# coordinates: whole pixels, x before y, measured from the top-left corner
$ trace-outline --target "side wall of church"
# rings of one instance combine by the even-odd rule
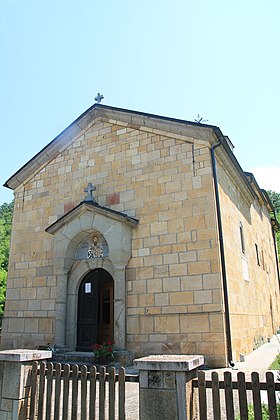
[[[53,237],[44,230],[81,201],[85,195],[83,191],[89,181],[97,187],[96,196],[98,203],[139,219],[139,224],[133,232],[132,245],[132,255],[127,268],[127,348],[137,356],[153,353],[189,353],[206,355],[206,362],[215,365],[225,365],[225,339],[219,263],[211,164],[208,144],[189,139],[179,139],[155,130],[115,121],[104,121],[99,119],[57,157],[15,191],[15,207],[6,306],[2,332],[2,348],[21,347],[33,347],[54,342],[55,305],[58,285],[55,277]]]
[[[279,286],[277,277],[275,251],[269,213],[266,207],[255,200],[251,203],[241,193],[236,183],[220,164],[218,175],[220,186],[219,190],[221,202],[226,264],[227,273],[233,350],[235,359],[240,360],[240,354],[247,354],[268,340],[278,330],[280,323],[280,307]],[[241,229],[243,233],[243,246],[241,240]]]

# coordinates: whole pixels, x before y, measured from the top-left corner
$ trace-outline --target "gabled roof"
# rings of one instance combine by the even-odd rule
[[[102,118],[112,122],[121,121],[125,126],[143,129],[150,129],[155,131],[172,133],[175,136],[186,136],[203,142],[204,141],[215,143],[217,139],[221,141],[223,152],[223,159],[228,161],[230,165],[234,167],[235,178],[238,178],[243,191],[246,196],[250,197],[250,201],[256,198],[256,194],[249,181],[242,169],[233,152],[233,145],[227,136],[224,136],[219,127],[212,125],[205,124],[142,112],[113,107],[99,104],[94,104],[73,122],[13,175],[5,182],[4,186],[11,189],[15,189],[19,186],[35,173],[40,170],[49,162],[59,155],[68,145],[81,135],[96,118]],[[220,148],[218,148],[216,153],[221,153]]]
[[[137,125],[148,128],[161,130],[171,132],[180,135],[187,135],[202,140],[208,140],[210,132],[214,129],[220,131],[218,127],[204,124],[162,116],[136,111],[119,108],[98,104],[94,104],[65,129],[6,181],[4,186],[11,189],[16,188],[35,172],[42,168],[46,164],[60,154],[66,147],[86,130],[89,124],[99,117],[111,120],[121,121],[128,124]]]
[[[63,226],[75,219],[79,217],[84,212],[88,211],[105,216],[111,219],[117,220],[128,225],[132,227],[136,227],[139,221],[138,220],[118,211],[102,206],[95,202],[87,202],[83,201],[76,206],[67,213],[65,214],[52,224],[45,229],[46,233],[54,234]]]

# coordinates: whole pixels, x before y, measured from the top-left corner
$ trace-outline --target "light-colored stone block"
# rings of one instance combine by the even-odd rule
[[[195,291],[194,292],[194,303],[197,304],[203,304],[212,303],[212,290],[197,290]]]
[[[184,305],[192,304],[194,299],[193,296],[193,292],[191,291],[187,292],[184,292],[170,293],[170,305],[179,305],[186,304]]]
[[[178,333],[180,329],[179,326],[179,316],[177,315],[171,315],[169,316],[164,316],[156,317],[155,320],[155,332],[158,333]]]
[[[180,322],[181,332],[184,333],[194,333],[198,331],[201,332],[209,332],[210,330],[209,319],[209,315],[208,314],[204,314],[200,313],[202,314],[185,314],[180,315]]]

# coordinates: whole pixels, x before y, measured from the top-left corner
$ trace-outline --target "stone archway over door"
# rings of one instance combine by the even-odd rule
[[[79,351],[90,351],[92,344],[106,342],[114,340],[114,281],[110,274],[105,270],[101,268],[89,272],[82,280],[79,287],[78,296],[77,330],[77,345],[76,349]]]
[[[114,340],[117,347],[124,350],[126,346],[126,285],[125,272],[127,264],[131,256],[131,245],[132,229],[137,226],[138,220],[131,218],[124,214],[95,204],[82,202],[68,213],[49,226],[46,231],[54,236],[54,261],[57,285],[55,332],[55,347],[72,350],[76,349],[77,296],[81,279],[90,271],[97,268],[107,268],[114,280]],[[108,256],[100,258],[93,258],[77,261],[75,255],[79,246],[86,237],[96,231],[105,238],[108,248]]]

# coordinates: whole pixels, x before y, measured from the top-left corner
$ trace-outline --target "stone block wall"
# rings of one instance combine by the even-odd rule
[[[55,309],[58,284],[55,277],[53,237],[44,230],[81,201],[85,197],[84,189],[89,181],[97,187],[96,196],[98,203],[139,219],[139,226],[133,231],[132,246],[132,257],[127,268],[127,348],[138,356],[154,353],[203,353],[206,357],[206,362],[215,365],[224,365],[226,359],[221,284],[209,144],[205,139],[201,140],[192,127],[189,135],[181,135],[145,126],[144,119],[137,124],[129,124],[121,121],[96,118],[74,140],[66,139],[59,155],[36,173],[15,191],[15,205],[6,307],[2,333],[2,348],[31,347],[39,345],[54,344]]]
[[[257,347],[267,341],[278,330],[280,323],[280,304],[279,288],[277,277],[273,239],[271,231],[270,216],[267,208],[256,199],[252,201],[242,193],[240,187],[219,160],[219,167],[220,193],[222,213],[224,235],[226,266],[228,280],[230,315],[233,348],[235,359],[239,360],[241,354],[247,354],[251,352]],[[240,226],[243,231],[245,253],[242,251]]]

